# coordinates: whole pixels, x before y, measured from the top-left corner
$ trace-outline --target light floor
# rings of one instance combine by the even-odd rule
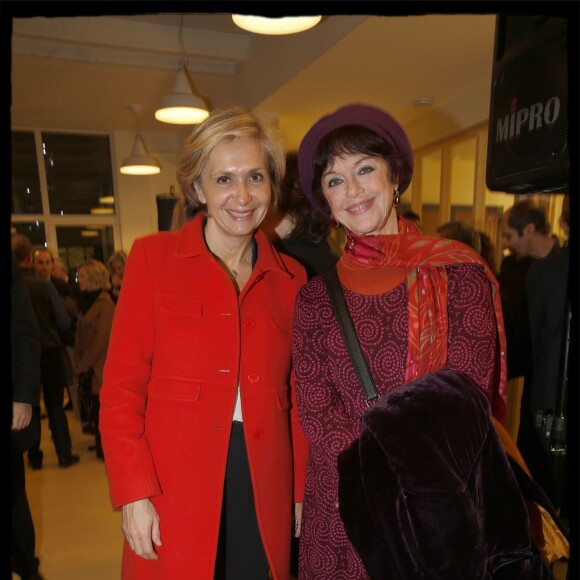
[[[66,469],[59,468],[56,453],[51,440],[46,418],[42,420],[42,432],[41,447],[44,453],[43,468],[39,470],[32,470],[28,467],[25,456],[27,493],[35,526],[37,555],[40,559],[40,571],[47,580],[114,580],[120,578],[122,544],[121,513],[113,511],[109,500],[107,479],[103,462],[96,459],[95,452],[87,449],[94,441],[94,436],[82,434],[81,425],[70,410],[67,414],[73,445],[73,453],[80,455],[80,462]],[[13,573],[13,580],[20,578]]]
[[[44,458],[42,470],[32,471],[26,463],[26,484],[29,502],[36,530],[37,554],[41,561],[40,570],[46,580],[115,580],[120,578],[121,555],[123,539],[121,527],[121,513],[113,511],[109,500],[108,487],[104,464],[96,458],[94,451],[88,451],[88,446],[93,444],[94,437],[82,433],[80,424],[71,411],[67,411],[74,452],[80,455],[80,462],[66,469],[60,469],[48,429],[47,420],[42,420],[42,447]],[[565,580],[567,565],[559,562],[554,569],[556,580]],[[12,580],[19,580],[18,576],[13,573]]]

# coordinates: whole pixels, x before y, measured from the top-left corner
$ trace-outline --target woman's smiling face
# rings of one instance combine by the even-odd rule
[[[358,235],[398,234],[397,216],[393,203],[393,195],[399,184],[391,182],[389,165],[384,158],[352,153],[334,157],[322,176],[322,191],[330,207],[333,217],[347,229]]]
[[[237,137],[217,145],[208,157],[208,162],[202,177],[201,187],[198,195],[201,201],[207,204],[208,213],[213,219],[212,227],[216,226],[224,234],[234,236],[250,235],[259,225],[265,217],[272,197],[270,180],[265,153],[256,139],[245,137]]]

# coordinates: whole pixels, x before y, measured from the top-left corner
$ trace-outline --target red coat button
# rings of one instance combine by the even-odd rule
[[[254,373],[248,375],[248,380],[253,383],[257,382],[260,380],[260,376],[258,374]]]
[[[244,329],[245,328],[251,330],[255,328],[255,321],[252,319],[245,319],[243,322]]]
[[[264,434],[264,433],[263,429],[259,428],[255,428],[253,432],[253,437],[257,439],[259,439],[263,438]]]

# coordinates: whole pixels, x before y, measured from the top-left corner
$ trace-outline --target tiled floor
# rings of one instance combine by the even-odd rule
[[[67,469],[60,470],[45,418],[42,422],[42,448],[44,452],[43,470],[35,471],[26,468],[27,491],[35,526],[37,541],[37,553],[41,562],[41,571],[47,580],[115,580],[120,578],[120,567],[122,543],[121,514],[112,510],[109,500],[107,480],[103,463],[96,459],[94,452],[87,449],[93,442],[93,437],[82,433],[80,424],[71,411],[67,412],[73,443],[73,451],[81,456],[80,462]],[[554,571],[556,580],[566,580],[566,563],[558,563]],[[13,575],[13,580],[18,580],[19,576]]]

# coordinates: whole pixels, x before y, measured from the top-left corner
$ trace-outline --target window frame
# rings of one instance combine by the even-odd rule
[[[120,213],[118,208],[120,207],[116,176],[114,170],[116,166],[113,151],[113,137],[111,133],[105,132],[97,132],[24,127],[11,127],[11,131],[17,132],[30,132],[34,133],[37,166],[39,175],[43,214],[16,214],[11,212],[11,223],[26,223],[38,221],[44,223],[46,238],[46,243],[48,247],[58,252],[57,233],[57,227],[62,226],[88,227],[111,226],[113,230],[114,245],[115,249],[121,247]],[[47,179],[42,151],[42,132],[59,133],[68,135],[89,136],[105,136],[109,138],[113,189],[115,200],[115,213],[109,216],[105,215],[73,214],[63,215],[51,214],[49,210],[49,199]]]

